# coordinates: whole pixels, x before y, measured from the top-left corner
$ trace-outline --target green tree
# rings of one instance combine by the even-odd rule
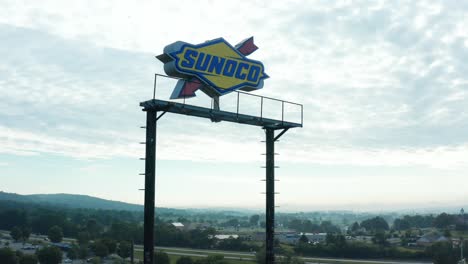
[[[302,243],[308,243],[309,241],[309,240],[303,233],[299,239],[299,242]]]
[[[455,222],[455,217],[446,213],[441,213],[441,214],[437,216],[434,220],[434,226],[438,228],[446,228],[451,225],[454,225],[456,221]]]
[[[360,228],[360,226],[358,222],[354,222],[351,227],[351,231],[353,232],[357,232]]]
[[[21,229],[17,226],[16,226],[11,230],[10,235],[13,239],[14,241],[18,241],[22,238],[22,234]]]
[[[78,258],[83,259],[87,258],[89,255],[89,251],[87,246],[80,245],[82,246],[79,247],[78,254]]]
[[[86,229],[92,239],[97,238],[101,230],[101,227],[95,219],[89,219],[86,226]]]
[[[344,248],[346,245],[346,240],[344,236],[340,234],[327,233],[326,238],[326,244],[329,245],[333,245],[337,247],[338,248]]]
[[[389,230],[389,226],[385,219],[384,219],[381,217],[378,216],[373,218],[365,220],[361,222],[361,227],[363,227],[367,230],[373,231],[374,232],[378,231]]]
[[[0,248],[0,263],[5,264],[16,264],[18,263],[18,259],[14,251],[9,248]]]
[[[41,249],[36,252],[38,253],[36,253],[40,263],[43,264],[59,264],[62,260],[62,253],[60,249],[56,247],[50,246]]]
[[[255,226],[257,226],[259,221],[260,217],[259,215],[252,215],[249,220],[250,225]]]
[[[257,251],[255,255],[255,259],[258,264],[265,264],[266,262],[266,254],[265,245],[263,245],[260,250]]]
[[[426,252],[431,256],[434,263],[435,264],[456,264],[458,259],[457,256],[458,256],[454,250],[451,243],[447,242],[437,242],[439,243],[435,243],[426,249]]]
[[[301,220],[299,219],[293,219],[287,223],[288,227],[297,231],[304,231],[303,224]]]
[[[48,237],[52,242],[57,243],[61,242],[63,238],[63,232],[61,227],[57,226],[53,226],[49,229],[48,233]]]
[[[402,219],[400,219],[398,218],[394,220],[393,227],[394,229],[399,230],[406,230],[411,228],[410,218],[406,217]]]
[[[116,253],[117,246],[117,242],[115,240],[107,238],[105,238],[101,240],[103,244],[104,243],[108,249],[110,255],[111,254]]]
[[[91,264],[101,264],[101,258],[97,257],[95,257],[91,259]]]
[[[444,232],[444,236],[448,238],[450,238],[452,236],[450,230],[449,229],[445,229]]]
[[[177,258],[176,264],[192,264],[194,263],[192,259],[193,258],[191,258],[187,256],[184,256],[180,257],[178,260]]]
[[[340,229],[336,226],[331,223],[331,221],[322,221],[320,225],[320,228],[322,232],[331,233],[339,233],[340,231]],[[306,231],[308,231],[307,229]]]
[[[79,232],[77,235],[77,240],[79,245],[83,245],[88,244],[89,240],[90,240],[90,236],[88,232],[84,231],[85,232]]]
[[[127,258],[130,257],[131,253],[131,243],[130,243],[126,241],[121,241],[118,246],[118,248],[117,252],[119,256],[123,258]]]
[[[108,256],[109,254],[109,250],[105,243],[104,243],[100,240],[98,240],[93,243],[92,249],[95,255],[102,258]]]
[[[80,249],[78,245],[74,243],[73,243],[70,249],[68,250],[67,255],[68,258],[73,260],[78,258],[79,256],[79,251]]]
[[[19,264],[36,264],[38,263],[38,259],[37,259],[36,255],[26,254],[20,257],[20,259]]]
[[[24,244],[29,238],[31,233],[31,228],[28,226],[23,226],[21,229],[22,239]]]
[[[231,219],[229,220],[224,223],[223,222],[223,226],[228,227],[238,227],[239,225],[239,220],[237,219]]]
[[[298,258],[294,256],[295,253],[293,249],[288,247],[286,247],[280,246],[277,252],[279,254],[276,257],[275,263],[288,264],[303,264],[305,263]]]
[[[170,264],[169,256],[164,252],[157,251],[154,255],[154,263],[161,264]]]
[[[384,246],[388,245],[387,238],[384,231],[380,231],[376,233],[372,239],[372,242],[377,245]]]

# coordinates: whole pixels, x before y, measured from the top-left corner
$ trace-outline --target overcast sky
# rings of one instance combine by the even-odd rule
[[[276,145],[279,183],[277,201],[282,210],[344,209],[359,210],[468,205],[468,14],[468,1],[327,1],[18,1],[0,0],[0,190],[24,194],[39,193],[76,193],[135,203],[143,203],[143,171],[144,135],[145,116],[138,103],[152,98],[153,73],[164,73],[162,64],[153,57],[160,54],[165,46],[179,40],[196,44],[222,36],[233,45],[252,35],[259,50],[248,57],[263,62],[268,76],[263,89],[254,93],[304,104],[304,127],[287,132]],[[156,205],[168,207],[218,207],[263,208],[264,172],[260,167],[264,165],[264,132],[259,128],[167,114],[158,124]],[[159,99],[167,99],[174,83],[161,81]],[[198,99],[207,98],[199,92]]]

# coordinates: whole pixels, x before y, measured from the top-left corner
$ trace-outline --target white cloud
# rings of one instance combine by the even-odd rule
[[[440,167],[461,166],[466,150],[468,128],[466,62],[466,5],[447,1],[360,1],[356,2],[338,1],[333,4],[327,1],[272,1],[267,4],[262,1],[250,1],[239,3],[153,1],[131,2],[101,2],[91,1],[72,4],[61,1],[43,1],[36,3],[17,1],[4,1],[0,14],[0,34],[8,43],[0,49],[2,57],[0,85],[4,99],[0,102],[3,152],[28,155],[47,152],[82,158],[138,157],[143,152],[133,144],[143,139],[143,133],[135,129],[145,121],[137,103],[151,96],[152,75],[154,71],[162,72],[161,64],[152,57],[160,52],[165,45],[177,39],[195,43],[221,36],[234,43],[253,34],[260,49],[251,57],[264,61],[270,78],[259,93],[305,103],[305,128],[286,134],[287,144],[281,147],[290,159],[313,164],[347,164],[396,166],[409,164]],[[161,142],[161,157],[168,159],[210,160],[242,162],[261,159],[255,153],[262,148],[252,143],[262,138],[263,134],[248,135],[241,145],[236,141],[251,133],[226,125],[230,135],[213,139],[212,127],[201,121],[171,117],[163,120],[167,129]],[[200,157],[199,150],[207,146],[220,146],[215,150]],[[184,126],[194,128],[194,135],[185,130]]]

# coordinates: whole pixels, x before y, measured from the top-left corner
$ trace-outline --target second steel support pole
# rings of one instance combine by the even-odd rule
[[[274,249],[274,243],[275,203],[275,190],[274,185],[275,181],[274,176],[274,166],[275,168],[274,159],[274,129],[268,128],[265,129],[266,135],[266,264],[273,264],[275,260]]]
[[[144,264],[154,264],[154,229],[155,195],[155,178],[156,132],[156,124],[157,110],[147,110],[146,133],[146,145],[145,168],[145,189],[144,212]]]

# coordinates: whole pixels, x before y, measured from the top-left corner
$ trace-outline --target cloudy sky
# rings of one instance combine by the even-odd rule
[[[221,36],[233,44],[253,35],[259,50],[248,57],[262,61],[269,76],[263,89],[254,93],[304,103],[304,127],[285,134],[277,145],[278,202],[282,210],[342,209],[359,210],[468,205],[468,66],[468,1],[435,1],[252,1],[15,1],[0,0],[0,190],[24,194],[39,193],[76,193],[135,203],[143,203],[143,175],[144,163],[138,159],[144,156],[144,130],[139,128],[146,120],[138,102],[151,99],[154,73],[163,73],[162,63],[155,59],[166,45],[178,40],[196,44]],[[213,124],[207,120],[167,114],[158,123],[156,202],[159,207],[218,207],[263,208],[264,199],[263,171],[264,133],[260,128],[224,123]],[[158,98],[167,99],[174,83],[159,81]]]

